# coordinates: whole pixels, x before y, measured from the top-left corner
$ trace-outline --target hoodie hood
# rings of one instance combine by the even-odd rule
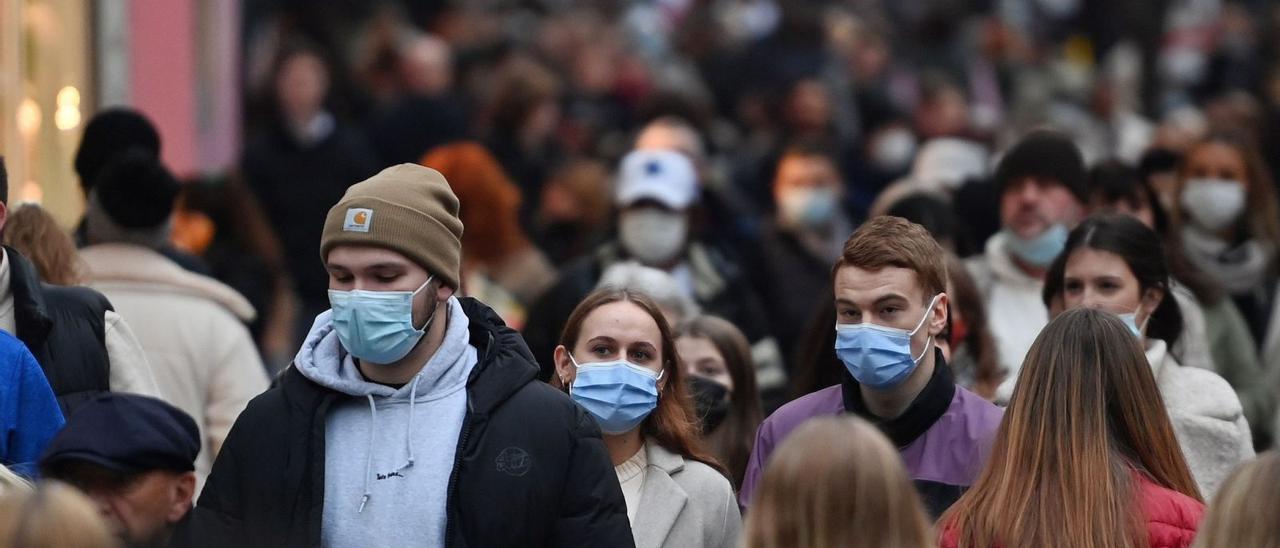
[[[472,298],[450,298],[446,341],[460,341],[475,349],[478,362],[464,379],[469,390],[468,407],[473,412],[484,413],[501,403],[522,387],[536,378],[537,364],[520,334],[505,325],[497,314],[487,306]],[[366,381],[355,366],[354,360],[342,347],[332,324],[331,311],[325,311],[317,317],[292,365],[304,378],[319,386],[343,394],[356,397],[373,396],[384,398],[399,395],[407,399],[411,386],[407,385],[399,389]],[[416,394],[420,400],[434,385],[449,384],[457,380],[451,375],[431,382],[426,378],[420,378]],[[423,370],[430,371],[446,351],[444,344]]]
[[[411,381],[399,389],[366,380],[357,368],[354,358],[341,345],[332,321],[332,311],[325,311],[317,317],[294,362],[301,374],[321,386],[352,396],[373,396],[395,400],[407,400],[413,392],[415,399],[429,399],[433,395],[448,393],[465,386],[470,368],[463,365],[464,354],[476,352],[469,345],[469,321],[456,298],[450,298],[446,307],[447,326],[440,347]]]

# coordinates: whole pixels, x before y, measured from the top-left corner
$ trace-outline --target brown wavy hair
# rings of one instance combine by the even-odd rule
[[[1144,547],[1148,541],[1142,514],[1136,507],[1137,474],[1143,474],[1159,485],[1202,501],[1178,444],[1151,369],[1138,342],[1116,316],[1099,310],[1082,308],[1065,312],[1048,324],[1035,341],[1025,359],[1011,401],[998,430],[987,465],[973,486],[940,519],[944,530],[956,532],[960,547],[1071,545],[1086,548]]]
[[[586,317],[593,311],[601,306],[617,302],[630,302],[644,310],[657,324],[661,338],[661,360],[666,382],[660,391],[657,407],[641,424],[641,433],[647,438],[654,439],[665,448],[686,458],[704,463],[724,474],[725,470],[718,460],[705,449],[699,437],[699,427],[683,373],[680,366],[671,329],[657,304],[645,294],[629,289],[622,289],[606,286],[591,293],[577,306],[569,317],[559,343],[567,348],[573,348],[578,342]],[[559,377],[552,375],[552,385],[564,390],[564,386]]]
[[[463,254],[468,261],[492,266],[518,252],[527,249],[532,245],[519,224],[518,215],[521,202],[520,191],[508,176],[496,158],[480,143],[465,141],[436,147],[427,153],[420,161],[421,165],[438,170],[446,179],[460,202],[459,215],[466,229],[462,237]]]
[[[33,204],[25,204],[11,211],[5,224],[3,236],[4,244],[12,247],[35,265],[42,281],[53,285],[70,286],[79,284],[82,270],[82,265],[75,245],[70,236],[64,232],[51,215],[40,206]]]
[[[703,438],[723,461],[729,472],[735,489],[741,486],[753,447],[756,430],[764,418],[749,342],[739,329],[730,322],[716,316],[700,315],[685,321],[676,329],[676,337],[704,338],[710,341],[723,358],[733,384],[728,413],[723,422],[712,432]]]
[[[772,454],[745,525],[744,544],[747,548],[924,548],[933,546],[929,522],[897,449],[875,426],[853,415],[813,418],[798,427]]]

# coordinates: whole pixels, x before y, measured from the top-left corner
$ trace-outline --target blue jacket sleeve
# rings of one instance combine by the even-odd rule
[[[8,433],[8,453],[4,458],[18,474],[31,478],[37,475],[36,463],[47,445],[64,424],[64,419],[54,394],[42,370],[30,352],[23,347],[14,356],[17,367],[17,378],[14,384],[16,414],[14,423]]]

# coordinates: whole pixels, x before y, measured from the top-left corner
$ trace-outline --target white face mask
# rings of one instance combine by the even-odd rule
[[[657,265],[671,261],[682,251],[688,235],[688,221],[685,213],[649,207],[622,212],[619,222],[619,238],[622,245],[634,258],[647,265]]]
[[[1225,228],[1237,221],[1244,210],[1246,197],[1244,185],[1231,179],[1190,179],[1186,184],[1181,195],[1181,204],[1196,225],[1211,232],[1216,232]]]
[[[917,143],[914,135],[910,130],[903,128],[888,129],[874,142],[872,153],[872,161],[879,168],[886,171],[897,171],[905,169],[910,163],[915,155]]]

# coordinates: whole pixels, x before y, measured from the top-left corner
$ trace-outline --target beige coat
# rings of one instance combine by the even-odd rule
[[[117,311],[128,322],[147,356],[162,398],[191,415],[202,431],[202,448],[196,463],[198,485],[202,487],[214,459],[235,420],[251,398],[267,389],[268,378],[253,340],[243,322],[250,320],[256,315],[248,301],[229,287],[211,278],[191,273],[152,250],[131,244],[101,244],[82,249],[81,254],[86,267],[85,283],[107,296]]]
[[[1205,499],[1209,500],[1236,466],[1255,457],[1250,428],[1243,414],[1241,403],[1230,385],[1214,372],[1198,368],[1181,366],[1167,351],[1166,342],[1151,338],[1147,344],[1146,355],[1155,375],[1158,387],[1176,435],[1190,469]]]
[[[729,548],[737,546],[742,526],[741,515],[731,486],[727,478],[706,464],[689,460],[664,448],[653,439],[645,444],[648,463],[639,501],[639,507],[632,528],[636,548]]]

